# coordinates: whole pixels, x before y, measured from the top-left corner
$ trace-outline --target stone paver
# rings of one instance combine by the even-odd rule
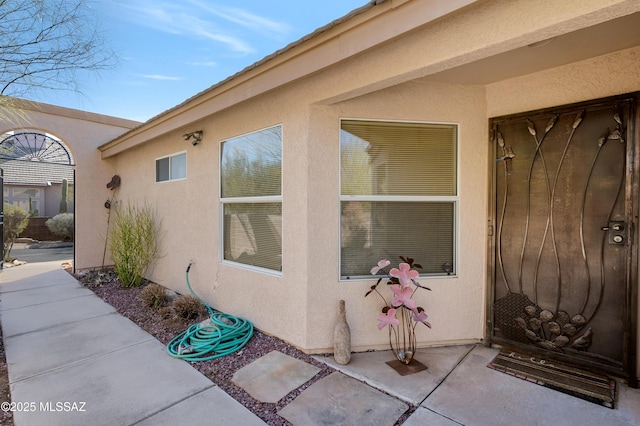
[[[254,398],[263,402],[275,403],[292,391],[304,384],[319,372],[319,368],[284,354],[278,351],[272,351],[239,370],[233,375],[232,382],[242,388]]]
[[[293,424],[306,426],[325,425],[359,426],[364,425],[372,426],[393,425],[397,420],[408,408],[406,404],[340,372],[335,372],[315,383],[305,390],[293,401],[279,412],[278,414]]]

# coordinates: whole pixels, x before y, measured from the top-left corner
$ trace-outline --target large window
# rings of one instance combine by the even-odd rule
[[[182,179],[186,179],[186,152],[176,154],[158,159],[156,159],[156,182],[160,182],[164,181]]]
[[[443,124],[343,120],[341,124],[340,143],[341,180],[340,185],[341,215],[340,246],[341,278],[346,279],[370,276],[370,270],[380,259],[387,258],[393,263],[399,262],[399,256],[411,257],[424,268],[420,272],[427,275],[450,275],[455,273],[456,263],[455,237],[457,210],[457,125]]]
[[[221,197],[223,220],[223,259],[245,265],[277,271],[281,271],[282,265],[282,132],[282,126],[276,126],[224,141],[221,147]]]

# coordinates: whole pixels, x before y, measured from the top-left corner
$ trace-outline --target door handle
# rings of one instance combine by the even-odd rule
[[[626,240],[626,226],[625,222],[621,221],[610,221],[607,226],[600,228],[604,231],[608,231],[608,240],[609,244],[616,245],[621,245],[625,244]]]

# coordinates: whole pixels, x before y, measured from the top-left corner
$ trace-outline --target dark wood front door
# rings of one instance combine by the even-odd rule
[[[636,248],[635,241],[637,182],[634,166],[635,145],[634,132],[636,96],[632,95],[491,119],[492,132],[491,141],[495,155],[493,182],[494,209],[491,222],[493,251],[488,335],[492,343],[524,349],[549,357],[585,366],[627,378],[635,374],[635,328]]]

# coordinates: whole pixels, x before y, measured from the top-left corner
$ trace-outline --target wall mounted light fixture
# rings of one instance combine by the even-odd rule
[[[183,139],[186,141],[193,139],[191,142],[193,146],[199,145],[197,144],[202,141],[203,136],[203,132],[204,131],[200,130],[199,131],[195,131],[190,133],[187,133],[183,135]]]

